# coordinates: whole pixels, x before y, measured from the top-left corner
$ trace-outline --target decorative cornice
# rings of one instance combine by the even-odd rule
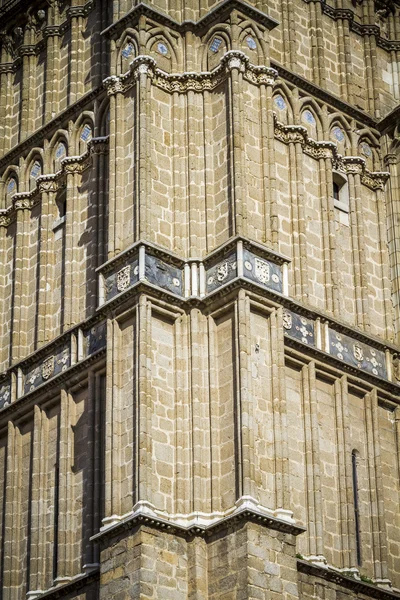
[[[302,573],[316,577],[336,584],[347,589],[350,589],[358,594],[362,594],[370,598],[374,598],[378,600],[400,600],[400,595],[396,593],[364,582],[336,571],[336,570],[324,567],[320,567],[307,561],[297,559],[297,570]]]
[[[36,185],[34,189],[28,192],[17,192],[12,197],[12,204],[6,209],[0,210],[0,226],[8,227],[15,218],[16,211],[24,209],[32,210],[33,207],[40,203],[40,194],[44,192],[56,192],[65,187],[65,177],[71,174],[81,174],[91,166],[92,154],[95,154],[94,148],[98,148],[100,153],[106,151],[108,138],[94,138],[90,141],[93,142],[86,152],[80,156],[72,156],[64,158],[61,162],[61,168],[56,174],[47,174],[38,176],[36,180]],[[99,146],[96,145],[97,140],[100,140]]]
[[[57,587],[49,589],[37,596],[37,600],[58,600],[66,597],[75,592],[81,591],[90,586],[97,583],[100,578],[100,572],[97,567],[86,574],[82,574],[75,577],[70,581],[62,585],[58,585]]]
[[[304,153],[316,159],[331,159],[334,163],[335,168],[345,173],[359,174],[363,184],[373,190],[383,190],[390,173],[385,172],[372,172],[367,169],[365,159],[358,156],[343,156],[338,153],[337,146],[333,141],[316,141],[309,137],[307,130],[304,126],[298,125],[285,125],[279,122],[275,117],[275,137],[285,144],[294,143],[301,143]]]
[[[156,21],[161,24],[181,33],[191,31],[200,34],[210,28],[214,22],[221,22],[234,10],[238,10],[243,14],[269,30],[276,27],[280,24],[266,14],[241,0],[225,0],[212,9],[204,16],[197,21],[186,20],[180,23],[161,11],[155,9],[144,3],[140,3],[116,22],[104,30],[101,34],[111,39],[116,39],[127,26],[131,27],[138,23],[141,16],[145,16]]]
[[[326,0],[302,0],[306,3],[320,3],[322,12],[332,19],[335,20],[348,20],[350,30],[362,37],[370,35],[376,37],[376,42],[378,46],[387,51],[398,51],[400,48],[400,40],[388,40],[380,35],[380,26],[373,24],[366,24],[364,25],[357,21],[355,13],[349,9],[338,9],[333,7],[326,3]]]
[[[187,72],[179,74],[169,74],[158,68],[154,59],[150,56],[140,55],[131,62],[129,71],[121,76],[111,76],[103,81],[109,96],[118,93],[125,93],[137,80],[140,75],[144,73],[151,77],[154,84],[170,93],[186,93],[190,90],[198,92],[215,89],[219,84],[227,78],[230,72],[235,69],[239,70],[247,80],[256,85],[267,84],[272,86],[277,76],[277,71],[269,67],[252,65],[247,55],[240,51],[228,51],[223,56],[220,63],[213,71],[201,72]]]
[[[125,531],[129,531],[137,527],[146,526],[184,537],[209,537],[214,534],[235,526],[241,526],[243,522],[252,522],[280,532],[297,536],[305,531],[305,528],[285,520],[273,516],[251,507],[240,507],[230,515],[216,519],[215,521],[209,524],[198,524],[185,526],[157,515],[148,510],[137,510],[124,518],[118,522],[113,524],[91,537],[91,541],[99,541],[104,546],[107,541],[114,537],[119,535]]]

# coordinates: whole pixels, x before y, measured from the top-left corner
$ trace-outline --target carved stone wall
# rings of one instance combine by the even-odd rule
[[[399,483],[400,435],[399,181],[400,7],[398,0],[322,1],[299,0],[150,2],[81,0],[0,0],[0,541],[0,600],[71,598],[84,600],[141,598],[206,599],[249,598],[332,600],[400,597]]]

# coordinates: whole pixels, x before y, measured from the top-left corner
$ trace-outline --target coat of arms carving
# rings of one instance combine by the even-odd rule
[[[356,343],[353,346],[353,352],[355,359],[359,362],[363,361],[364,357],[364,354],[363,349],[360,344]]]
[[[255,275],[260,282],[266,284],[270,279],[270,269],[269,264],[257,258],[255,260]]]
[[[52,357],[47,358],[42,364],[41,371],[42,377],[45,381],[46,380],[50,378],[54,372],[54,356],[50,356]]]
[[[218,281],[224,281],[228,275],[228,262],[224,262],[219,265],[217,269],[217,277]]]
[[[130,265],[128,265],[123,268],[117,273],[117,290],[121,292],[122,291],[128,288],[130,284],[130,269],[131,269]]]

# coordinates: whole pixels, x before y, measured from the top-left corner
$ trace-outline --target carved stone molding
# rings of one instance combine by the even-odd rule
[[[66,184],[65,179],[68,174],[82,173],[91,166],[92,157],[89,149],[87,152],[80,156],[65,157],[61,162],[61,170],[54,174],[41,175],[37,177],[35,188],[28,192],[17,192],[12,198],[12,205],[6,209],[0,210],[0,226],[4,227],[8,227],[14,219],[17,211],[26,209],[30,210],[40,202],[40,194],[46,192],[55,192],[64,188]],[[100,144],[107,148],[108,138],[97,138],[101,140]]]
[[[379,25],[371,24],[366,24],[364,25],[355,20],[355,14],[353,11],[346,9],[336,9],[325,2],[325,0],[302,0],[307,3],[316,2],[320,2],[322,12],[334,20],[348,20],[349,24],[350,30],[361,36],[371,35],[376,37],[376,44],[388,52],[393,51],[398,51],[400,48],[400,40],[389,40],[380,35],[381,33]],[[382,0],[380,3],[376,2],[376,13],[382,16],[387,16],[391,9],[387,13],[388,5],[388,1]],[[382,14],[382,7],[383,9],[386,14]],[[378,4],[383,5],[377,8]]]
[[[170,93],[186,93],[190,90],[200,92],[214,89],[228,77],[230,71],[236,69],[243,73],[244,78],[255,85],[267,84],[272,86],[278,74],[276,69],[264,66],[256,66],[251,64],[247,55],[240,51],[228,51],[222,58],[220,63],[213,71],[201,72],[188,72],[177,74],[169,74],[156,67],[156,62],[152,57],[143,55],[134,59],[130,66],[130,71],[120,76],[110,76],[103,81],[109,96],[118,93],[125,93],[135,82],[141,73],[145,73],[153,79],[154,84]]]
[[[27,193],[15,193],[12,199],[13,207],[15,211],[28,209],[30,210],[39,203],[39,199],[37,193],[38,189],[32,191]]]
[[[384,158],[384,161],[385,165],[395,165],[399,163],[400,161],[400,156],[394,153],[389,153],[391,154],[387,154]]]
[[[56,175],[45,175],[38,177],[37,182],[38,188],[40,192],[56,192],[60,187],[57,180]]]
[[[343,156],[339,154],[335,143],[331,141],[316,141],[309,137],[307,129],[303,126],[299,125],[285,125],[278,121],[275,116],[275,126],[274,133],[276,138],[285,144],[296,143],[301,143],[304,153],[316,159],[331,159],[335,169],[348,174],[359,174],[363,184],[373,190],[384,189],[385,184],[390,175],[388,172],[372,172],[367,169],[365,159],[358,156]]]
[[[111,76],[106,78],[103,82],[109,96],[119,93],[124,93],[133,86],[136,81],[141,74],[145,74],[153,78],[156,67],[156,62],[152,57],[145,55],[140,55],[133,60],[130,65],[130,70],[126,73],[120,76]]]
[[[83,173],[86,169],[90,167],[91,163],[91,156],[89,151],[80,156],[73,156],[64,158],[61,162],[61,172],[67,175],[72,174],[79,174]]]
[[[104,154],[108,153],[109,147],[109,136],[104,136],[102,137],[93,138],[87,143],[88,151],[92,154],[97,155]]]

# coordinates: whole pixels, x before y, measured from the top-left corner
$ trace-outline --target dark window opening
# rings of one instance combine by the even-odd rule
[[[340,197],[339,199],[340,190],[339,185],[335,182],[333,182],[333,196],[335,200],[339,201]]]

